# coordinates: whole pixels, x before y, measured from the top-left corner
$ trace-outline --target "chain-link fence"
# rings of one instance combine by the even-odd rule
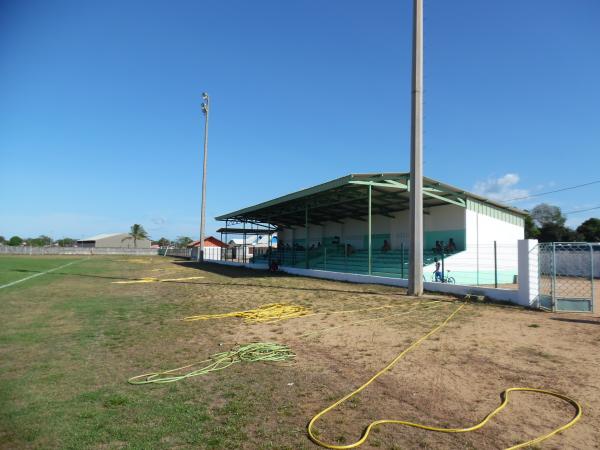
[[[539,306],[544,309],[559,311],[580,311],[584,312],[593,311],[596,292],[600,289],[600,244],[582,243],[558,243],[540,243],[538,247],[539,266]]]

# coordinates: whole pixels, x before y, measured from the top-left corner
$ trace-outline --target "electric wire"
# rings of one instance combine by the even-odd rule
[[[542,196],[546,195],[565,191],[579,188],[600,183],[600,180],[594,181],[578,185],[562,188],[555,190],[534,194],[526,196],[518,197],[505,200],[503,201],[505,202],[521,200]]]

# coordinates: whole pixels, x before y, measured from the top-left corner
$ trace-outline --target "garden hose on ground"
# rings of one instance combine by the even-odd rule
[[[266,304],[254,309],[243,311],[237,311],[221,314],[199,315],[186,317],[182,320],[187,321],[205,320],[232,317],[239,317],[244,318],[246,322],[270,323],[302,316],[310,314],[310,310],[302,306],[288,304],[274,303],[272,304]]]
[[[311,310],[302,306],[289,304],[274,303],[272,304],[266,304],[250,310],[229,312],[229,313],[190,316],[183,319],[185,321],[190,321],[216,319],[232,317],[239,317],[244,318],[246,322],[254,322],[271,323],[293,318],[319,315],[338,314],[352,313],[400,307],[404,305],[387,305],[360,309],[316,312],[311,312]]]
[[[426,334],[415,341],[399,354],[387,365],[361,386],[315,415],[309,422],[307,431],[311,440],[324,448],[336,450],[352,449],[362,445],[367,439],[371,430],[375,427],[382,424],[398,424],[426,430],[447,433],[463,433],[477,430],[481,428],[507,405],[509,394],[516,391],[533,392],[552,396],[565,401],[575,408],[576,414],[568,423],[536,438],[508,448],[510,450],[531,446],[551,437],[558,433],[571,427],[579,420],[582,414],[582,408],[576,400],[555,392],[531,388],[515,387],[505,390],[502,395],[502,403],[481,421],[473,426],[464,428],[443,428],[425,425],[402,420],[384,419],[373,421],[367,426],[359,440],[353,443],[345,445],[329,444],[318,439],[313,429],[315,423],[323,416],[338,406],[362,391],[378,378],[389,370],[408,353],[445,326],[465,305],[461,305],[442,322]]]
[[[322,328],[322,329],[305,333],[300,335],[299,337],[306,337],[318,334],[326,333],[337,329],[372,321],[385,320],[395,317],[409,314],[414,312],[418,312],[424,310],[432,309],[441,306],[437,305],[438,301],[428,302],[422,303],[406,311],[399,313],[390,314],[383,316],[372,318],[367,319],[363,319],[353,322],[343,324],[338,326]],[[419,308],[418,306],[425,304],[432,304],[430,303],[436,304],[429,307]]]
[[[258,362],[262,361],[273,362],[287,361],[295,358],[295,353],[287,346],[275,343],[265,343],[260,342],[243,345],[233,350],[210,355],[209,359],[166,371],[144,374],[132,377],[127,381],[131,384],[169,383],[192,377],[206,374],[224,369],[234,364],[242,362]],[[185,369],[196,366],[203,363],[209,363],[200,368],[180,375],[175,374]]]
[[[112,282],[112,284],[133,284],[146,283],[169,282],[174,282],[192,280],[199,279],[203,279],[205,276],[193,276],[191,277],[176,278],[166,279],[160,279],[153,277],[146,277],[139,279],[129,280],[125,280]]]

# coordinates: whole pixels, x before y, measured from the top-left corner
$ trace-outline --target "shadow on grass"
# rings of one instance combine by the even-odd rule
[[[325,288],[319,287],[310,287],[267,285],[252,283],[228,283],[196,281],[175,280],[162,282],[166,283],[206,286],[239,287],[302,291],[325,292],[362,295],[389,296],[407,297],[405,288],[397,288],[399,292],[377,292],[370,290],[363,291]],[[228,266],[220,266],[212,264],[191,263],[181,264],[181,265],[216,274],[226,276],[232,278],[272,278],[297,277],[294,275],[279,273],[271,273],[267,271],[260,271],[253,269],[240,268]],[[61,272],[55,271],[46,275],[51,276],[71,276],[87,278],[103,279],[123,281],[139,281],[144,278],[132,278],[89,274],[70,272]],[[20,269],[20,272],[38,273],[40,272],[32,270]],[[352,283],[341,281],[336,282],[352,285]],[[328,280],[314,280],[317,281],[330,281]]]
[[[591,324],[596,325],[600,325],[600,320],[579,319],[565,318],[551,318],[551,320],[559,321],[563,322],[578,323]]]
[[[270,272],[266,269],[254,269],[211,263],[203,263],[192,261],[174,261],[175,265],[183,267],[196,269],[222,276],[225,276],[231,278],[263,278],[284,277],[289,275],[282,272]]]

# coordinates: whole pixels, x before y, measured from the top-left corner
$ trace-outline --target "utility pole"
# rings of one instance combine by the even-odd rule
[[[198,261],[204,261],[204,250],[205,228],[205,216],[206,194],[206,181],[207,163],[208,141],[208,129],[210,100],[208,95],[205,91],[202,95],[203,100],[204,100],[201,106],[205,119],[204,142],[203,172],[202,181],[202,193],[201,212],[200,235],[200,245],[198,255],[197,254]]]
[[[423,104],[423,0],[413,0],[413,30],[412,85],[411,146],[410,195],[410,242],[408,288],[408,295],[419,296],[423,295],[423,181],[422,134]]]

